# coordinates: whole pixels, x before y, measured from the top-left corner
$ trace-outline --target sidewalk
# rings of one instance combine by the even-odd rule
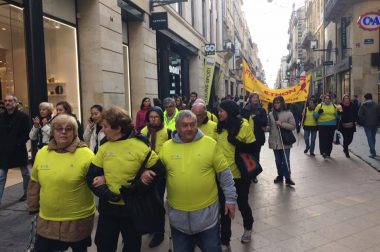
[[[378,171],[380,172],[380,159],[379,155],[374,159],[369,157],[370,153],[368,144],[364,129],[363,127],[358,127],[357,125],[356,130],[356,131],[354,135],[353,141],[349,147],[349,150],[358,157],[373,167]],[[379,131],[376,135],[376,149],[379,154],[380,152],[380,136]]]

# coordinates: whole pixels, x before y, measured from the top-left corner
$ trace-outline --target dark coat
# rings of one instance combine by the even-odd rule
[[[358,121],[359,124],[365,127],[371,128],[375,128],[377,127],[379,123],[380,111],[378,104],[374,102],[371,100],[367,100],[362,103],[362,104],[359,109],[358,116],[359,120]]]
[[[353,103],[350,103],[349,106],[345,106],[342,104],[341,103],[342,108],[342,112],[338,114],[340,114],[340,118],[338,127],[339,131],[352,131],[356,132],[355,122],[356,123],[358,119],[355,106]],[[354,126],[351,128],[345,128],[341,125],[344,123],[349,123],[352,122]]]
[[[28,115],[20,111],[16,110],[13,114],[9,114],[6,112],[0,113],[0,137],[1,141],[0,148],[0,169],[5,169],[18,167],[27,165],[28,157],[26,146],[26,142],[29,140],[30,123]]]
[[[265,138],[265,134],[263,128],[267,127],[268,121],[267,114],[265,110],[260,106],[254,106],[251,104],[247,104],[243,110],[242,113],[243,117],[248,120],[250,116],[255,115],[253,119],[254,123],[254,134],[258,145],[264,145],[266,139]]]

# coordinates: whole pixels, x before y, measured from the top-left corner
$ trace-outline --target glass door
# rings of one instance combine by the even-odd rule
[[[24,28],[23,9],[9,4],[2,4],[0,3],[0,99],[3,100],[6,95],[9,94],[15,95],[18,99],[19,103],[19,108],[29,114],[28,89],[26,65],[25,47]]]

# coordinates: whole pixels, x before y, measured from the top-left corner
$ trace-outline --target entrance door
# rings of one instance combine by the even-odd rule
[[[19,108],[29,114],[29,105],[26,66],[25,49],[24,26],[23,13],[23,9],[9,4],[2,4],[0,3],[0,99],[3,100],[8,93],[14,95],[18,98],[19,104]]]

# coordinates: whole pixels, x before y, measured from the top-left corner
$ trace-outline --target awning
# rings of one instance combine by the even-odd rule
[[[185,48],[191,53],[195,55],[198,55],[198,49],[194,46],[180,37],[170,30],[160,30],[156,32],[159,32],[163,34],[167,37],[169,38],[178,44]]]

